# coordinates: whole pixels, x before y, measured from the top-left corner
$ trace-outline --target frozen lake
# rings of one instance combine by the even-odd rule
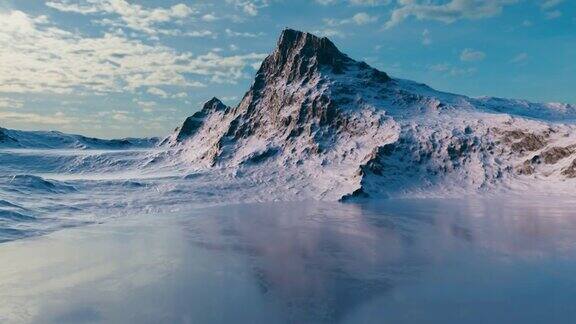
[[[548,198],[460,200],[396,200],[360,205],[319,202],[267,203],[196,209],[170,214],[131,215],[104,223],[61,230],[47,235],[0,244],[0,323],[399,323],[576,323],[576,202],[553,200]]]

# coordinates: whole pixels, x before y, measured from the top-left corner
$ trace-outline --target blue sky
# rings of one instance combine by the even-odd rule
[[[33,130],[57,130],[108,138],[112,137],[165,135],[201,106],[203,101],[216,96],[231,105],[236,104],[248,88],[259,63],[273,48],[281,29],[289,27],[330,37],[343,52],[358,60],[362,60],[396,77],[424,82],[437,89],[474,96],[493,96],[528,99],[533,101],[576,103],[576,0],[308,0],[135,1],[119,0],[0,0],[0,127]]]

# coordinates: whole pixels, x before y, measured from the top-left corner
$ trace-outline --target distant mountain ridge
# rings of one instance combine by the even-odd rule
[[[113,139],[109,140],[83,136],[81,135],[67,134],[55,131],[27,131],[13,130],[0,127],[0,147],[7,148],[28,148],[51,149],[67,148],[86,149],[120,149],[142,147],[150,147],[156,145],[160,139],[157,138],[135,138]]]
[[[237,106],[229,108],[216,98],[209,101],[202,110],[189,118],[164,142],[181,160],[194,168],[235,168],[240,176],[261,177],[260,181],[284,185],[290,188],[304,188],[316,198],[332,199],[361,196],[433,195],[461,194],[499,190],[525,190],[570,182],[576,175],[576,139],[573,125],[566,122],[576,120],[576,107],[566,104],[536,104],[525,101],[494,98],[474,98],[437,91],[423,84],[394,78],[342,53],[329,39],[286,28],[282,33],[275,49],[263,62],[251,87]]]

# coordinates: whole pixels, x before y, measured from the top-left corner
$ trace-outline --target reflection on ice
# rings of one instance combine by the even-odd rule
[[[417,260],[411,260],[410,255],[403,250],[405,233],[402,224],[395,224],[390,220],[382,219],[371,224],[369,219],[365,219],[362,210],[354,206],[333,204],[311,205],[288,204],[283,208],[273,205],[257,205],[239,206],[230,211],[225,208],[211,209],[199,220],[188,221],[186,228],[191,235],[188,240],[201,248],[219,252],[230,251],[244,256],[248,261],[255,282],[262,294],[279,299],[286,315],[294,322],[309,321],[333,321],[341,319],[351,308],[391,288],[393,278],[399,273],[406,274]]]
[[[571,307],[576,291],[576,280],[572,279],[576,264],[576,216],[572,212],[575,202],[540,199],[442,200],[394,200],[364,205],[313,202],[256,204],[209,208],[176,215],[136,216],[102,225],[62,231],[41,238],[5,243],[0,248],[0,292],[0,321],[66,323],[90,322],[179,323],[306,323],[331,322],[354,323],[460,323],[513,322],[532,323],[571,322],[576,319],[576,311]]]

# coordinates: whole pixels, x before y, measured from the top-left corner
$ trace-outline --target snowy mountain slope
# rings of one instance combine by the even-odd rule
[[[158,138],[143,138],[145,139],[134,138],[116,139],[108,140],[89,137],[79,135],[67,134],[55,131],[27,131],[13,130],[0,127],[0,148],[31,148],[54,149],[66,148],[89,149],[118,149],[139,148],[152,147],[158,142]]]
[[[93,222],[97,214],[99,220],[124,212],[129,213],[139,209],[130,204],[137,197],[144,199],[150,195],[146,193],[146,183],[134,180],[146,176],[143,167],[156,151],[157,139],[137,139],[105,140],[55,132],[35,132],[11,130],[0,128],[0,242],[47,233],[64,227],[75,226]],[[135,204],[142,209],[148,208],[145,203]]]
[[[573,185],[576,174],[576,139],[573,125],[568,123],[576,114],[575,106],[558,104],[535,104],[524,101],[493,98],[475,98],[440,92],[425,85],[406,80],[394,79],[362,62],[355,61],[339,51],[328,39],[289,29],[283,32],[273,53],[264,60],[251,87],[237,107],[227,107],[215,98],[165,141],[171,161],[178,160],[194,169],[233,169],[238,177],[255,177],[272,188],[281,182],[284,187],[312,188],[312,198],[329,199],[358,196],[447,195],[510,189],[544,189],[543,183]],[[282,170],[282,179],[278,179],[278,170]]]
[[[508,114],[530,118],[558,122],[572,122],[576,121],[576,106],[563,103],[533,103],[525,100],[513,99],[506,99],[491,97],[481,97],[474,100],[475,105],[480,109],[485,109],[489,111]]]

